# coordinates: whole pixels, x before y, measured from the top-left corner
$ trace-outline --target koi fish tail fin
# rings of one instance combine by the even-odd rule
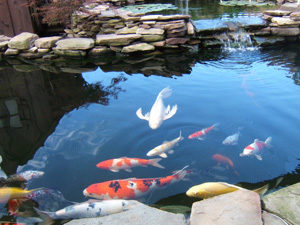
[[[218,130],[219,123],[216,123],[212,125],[212,127],[214,130]]]
[[[190,172],[191,171],[185,169],[189,166],[188,165],[186,166],[185,167],[178,171],[174,171],[174,174],[173,175],[177,177],[178,180],[184,180],[184,179]]]
[[[38,209],[34,207],[35,212],[37,213],[39,217],[44,221],[38,224],[43,225],[51,225],[55,223],[54,218],[53,220],[54,214],[54,212],[45,212]]]
[[[155,167],[157,167],[162,169],[166,168],[158,163],[158,162],[162,160],[161,158],[153,158],[155,159],[151,159],[149,160],[151,165]]]
[[[171,96],[172,94],[172,90],[168,85],[167,87],[160,91],[160,94],[159,92],[158,97],[163,98],[167,98]]]
[[[272,139],[272,137],[268,137],[265,141],[265,143],[267,148],[271,148],[272,147],[271,143]]]
[[[257,193],[261,196],[262,196],[267,192],[269,188],[269,184],[267,184],[257,189],[253,190],[253,191]]]

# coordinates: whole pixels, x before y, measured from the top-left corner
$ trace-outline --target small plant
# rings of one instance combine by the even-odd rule
[[[91,0],[28,0],[28,6],[33,10],[33,14],[36,16],[40,17],[42,22],[47,24],[50,25],[55,25],[60,24],[66,27],[70,26],[71,22],[71,17],[72,13],[80,8],[85,2],[89,3],[93,1]]]

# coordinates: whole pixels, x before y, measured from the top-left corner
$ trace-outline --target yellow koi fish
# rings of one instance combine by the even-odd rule
[[[20,188],[14,187],[4,187],[0,188],[0,203],[6,203],[8,200],[18,198],[22,198],[30,193],[40,189],[40,188],[29,190],[25,190]]]
[[[187,196],[192,197],[202,198],[204,199],[212,197],[219,195],[228,193],[239,190],[245,190],[245,189],[235,185],[229,184],[225,182],[207,182],[199,185],[194,186],[189,189],[186,193]],[[262,187],[254,190],[253,191],[261,195],[265,193],[267,190],[269,185],[267,184]]]
[[[184,139],[181,134],[181,130],[180,133],[179,137],[176,138],[171,141],[167,142],[165,142],[162,144],[149,151],[147,154],[147,156],[151,157],[154,156],[159,155],[160,157],[167,158],[167,156],[166,152],[169,152],[167,153],[171,154],[175,151],[171,149],[176,145],[182,140]]]

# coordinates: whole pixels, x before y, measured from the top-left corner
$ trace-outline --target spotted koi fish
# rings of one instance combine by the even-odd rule
[[[161,158],[150,159],[130,158],[126,157],[122,157],[122,158],[111,159],[104,161],[101,162],[96,165],[99,169],[100,168],[112,171],[113,172],[119,172],[119,170],[123,170],[122,169],[128,172],[132,172],[131,168],[134,167],[141,166],[146,167],[147,165],[151,165],[155,167],[161,168],[165,168],[163,166],[158,163],[161,159]]]
[[[197,138],[199,140],[203,140],[204,135],[205,135],[211,131],[212,130],[216,128],[217,125],[218,127],[218,124],[215,124],[207,128],[205,128],[201,130],[191,134],[191,135],[188,136],[188,139],[192,139]]]
[[[117,180],[112,180],[94,184],[91,185],[85,189],[84,188],[83,194],[90,197],[100,199],[135,199],[139,198],[153,190],[164,187],[168,185],[179,181],[184,179],[184,177],[190,172],[186,170],[187,166],[182,169],[173,173],[172,175],[164,177],[158,178],[143,178],[139,179],[137,178],[133,178]]]
[[[59,219],[77,219],[84,218],[99,217],[121,212],[127,209],[129,205],[129,202],[125,200],[111,200],[101,201],[93,200],[89,200],[89,201],[81,203],[79,203],[66,207],[55,212],[50,212],[40,211],[36,209],[36,211],[44,221],[49,221]]]
[[[154,156],[158,155],[164,158],[168,158],[167,157],[166,151],[167,152],[170,154],[171,154],[175,151],[171,149],[176,145],[182,140],[184,139],[181,134],[181,130],[180,133],[179,137],[176,138],[171,141],[167,142],[165,142],[162,144],[149,151],[147,154],[147,156]]]
[[[243,153],[240,154],[241,157],[245,156],[249,156],[254,155],[258,160],[262,160],[262,158],[260,154],[262,153],[262,151],[265,147],[269,148],[271,147],[271,143],[272,137],[268,137],[265,141],[266,142],[260,141],[257,139],[255,139],[253,143],[249,145],[245,148],[244,147]]]

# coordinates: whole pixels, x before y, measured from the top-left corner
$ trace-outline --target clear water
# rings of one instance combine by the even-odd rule
[[[151,205],[159,200],[185,192],[191,186],[210,181],[224,181],[230,183],[253,183],[272,182],[281,175],[285,178],[278,187],[300,182],[299,171],[300,146],[299,133],[300,89],[299,85],[300,61],[300,49],[292,45],[269,50],[237,51],[209,51],[185,58],[181,55],[160,56],[133,65],[129,59],[114,64],[100,65],[95,71],[78,74],[54,74],[38,71],[34,74],[17,72],[11,73],[10,78],[0,71],[2,78],[1,91],[9,96],[18,95],[45,103],[37,110],[30,112],[41,119],[34,122],[33,128],[39,130],[39,134],[29,143],[29,132],[21,129],[1,128],[1,153],[4,160],[1,165],[4,171],[11,174],[15,172],[34,169],[45,171],[44,177],[31,181],[28,188],[45,187],[61,191],[67,200],[80,202],[88,199],[82,195],[82,190],[91,184],[114,179],[163,177],[188,165],[192,172],[189,181],[182,181],[146,195],[143,201]],[[130,157],[147,158],[146,153],[164,141],[173,139],[179,135],[180,129],[185,139],[174,149],[175,153],[160,162],[165,168],[145,167],[133,168],[132,174],[125,171],[114,173],[97,168],[96,164],[104,160],[126,156]],[[150,129],[146,121],[138,119],[135,113],[141,106],[144,112],[150,111],[158,93],[168,85],[173,91],[172,96],[165,100],[165,104],[178,105],[178,111],[175,116],[167,120],[156,130]],[[243,149],[255,139],[265,140],[268,136],[272,136],[272,148],[263,152],[261,162],[255,158],[239,156]],[[208,134],[204,141],[186,139],[188,135],[203,128],[210,126],[215,123],[219,123],[219,129]],[[215,154],[221,154],[230,158],[233,162],[238,175],[225,167],[220,166],[211,158]],[[243,127],[237,146],[227,146],[221,144],[224,138],[236,132],[239,127]],[[94,98],[91,92],[96,87],[106,91],[101,98]],[[30,119],[23,115],[22,122],[23,126],[29,125]],[[18,151],[23,153],[17,157],[8,157]],[[36,86],[38,91],[25,92]],[[14,80],[13,85],[8,86],[9,80]],[[79,92],[89,96],[76,96]],[[8,97],[4,93],[2,99]]]

